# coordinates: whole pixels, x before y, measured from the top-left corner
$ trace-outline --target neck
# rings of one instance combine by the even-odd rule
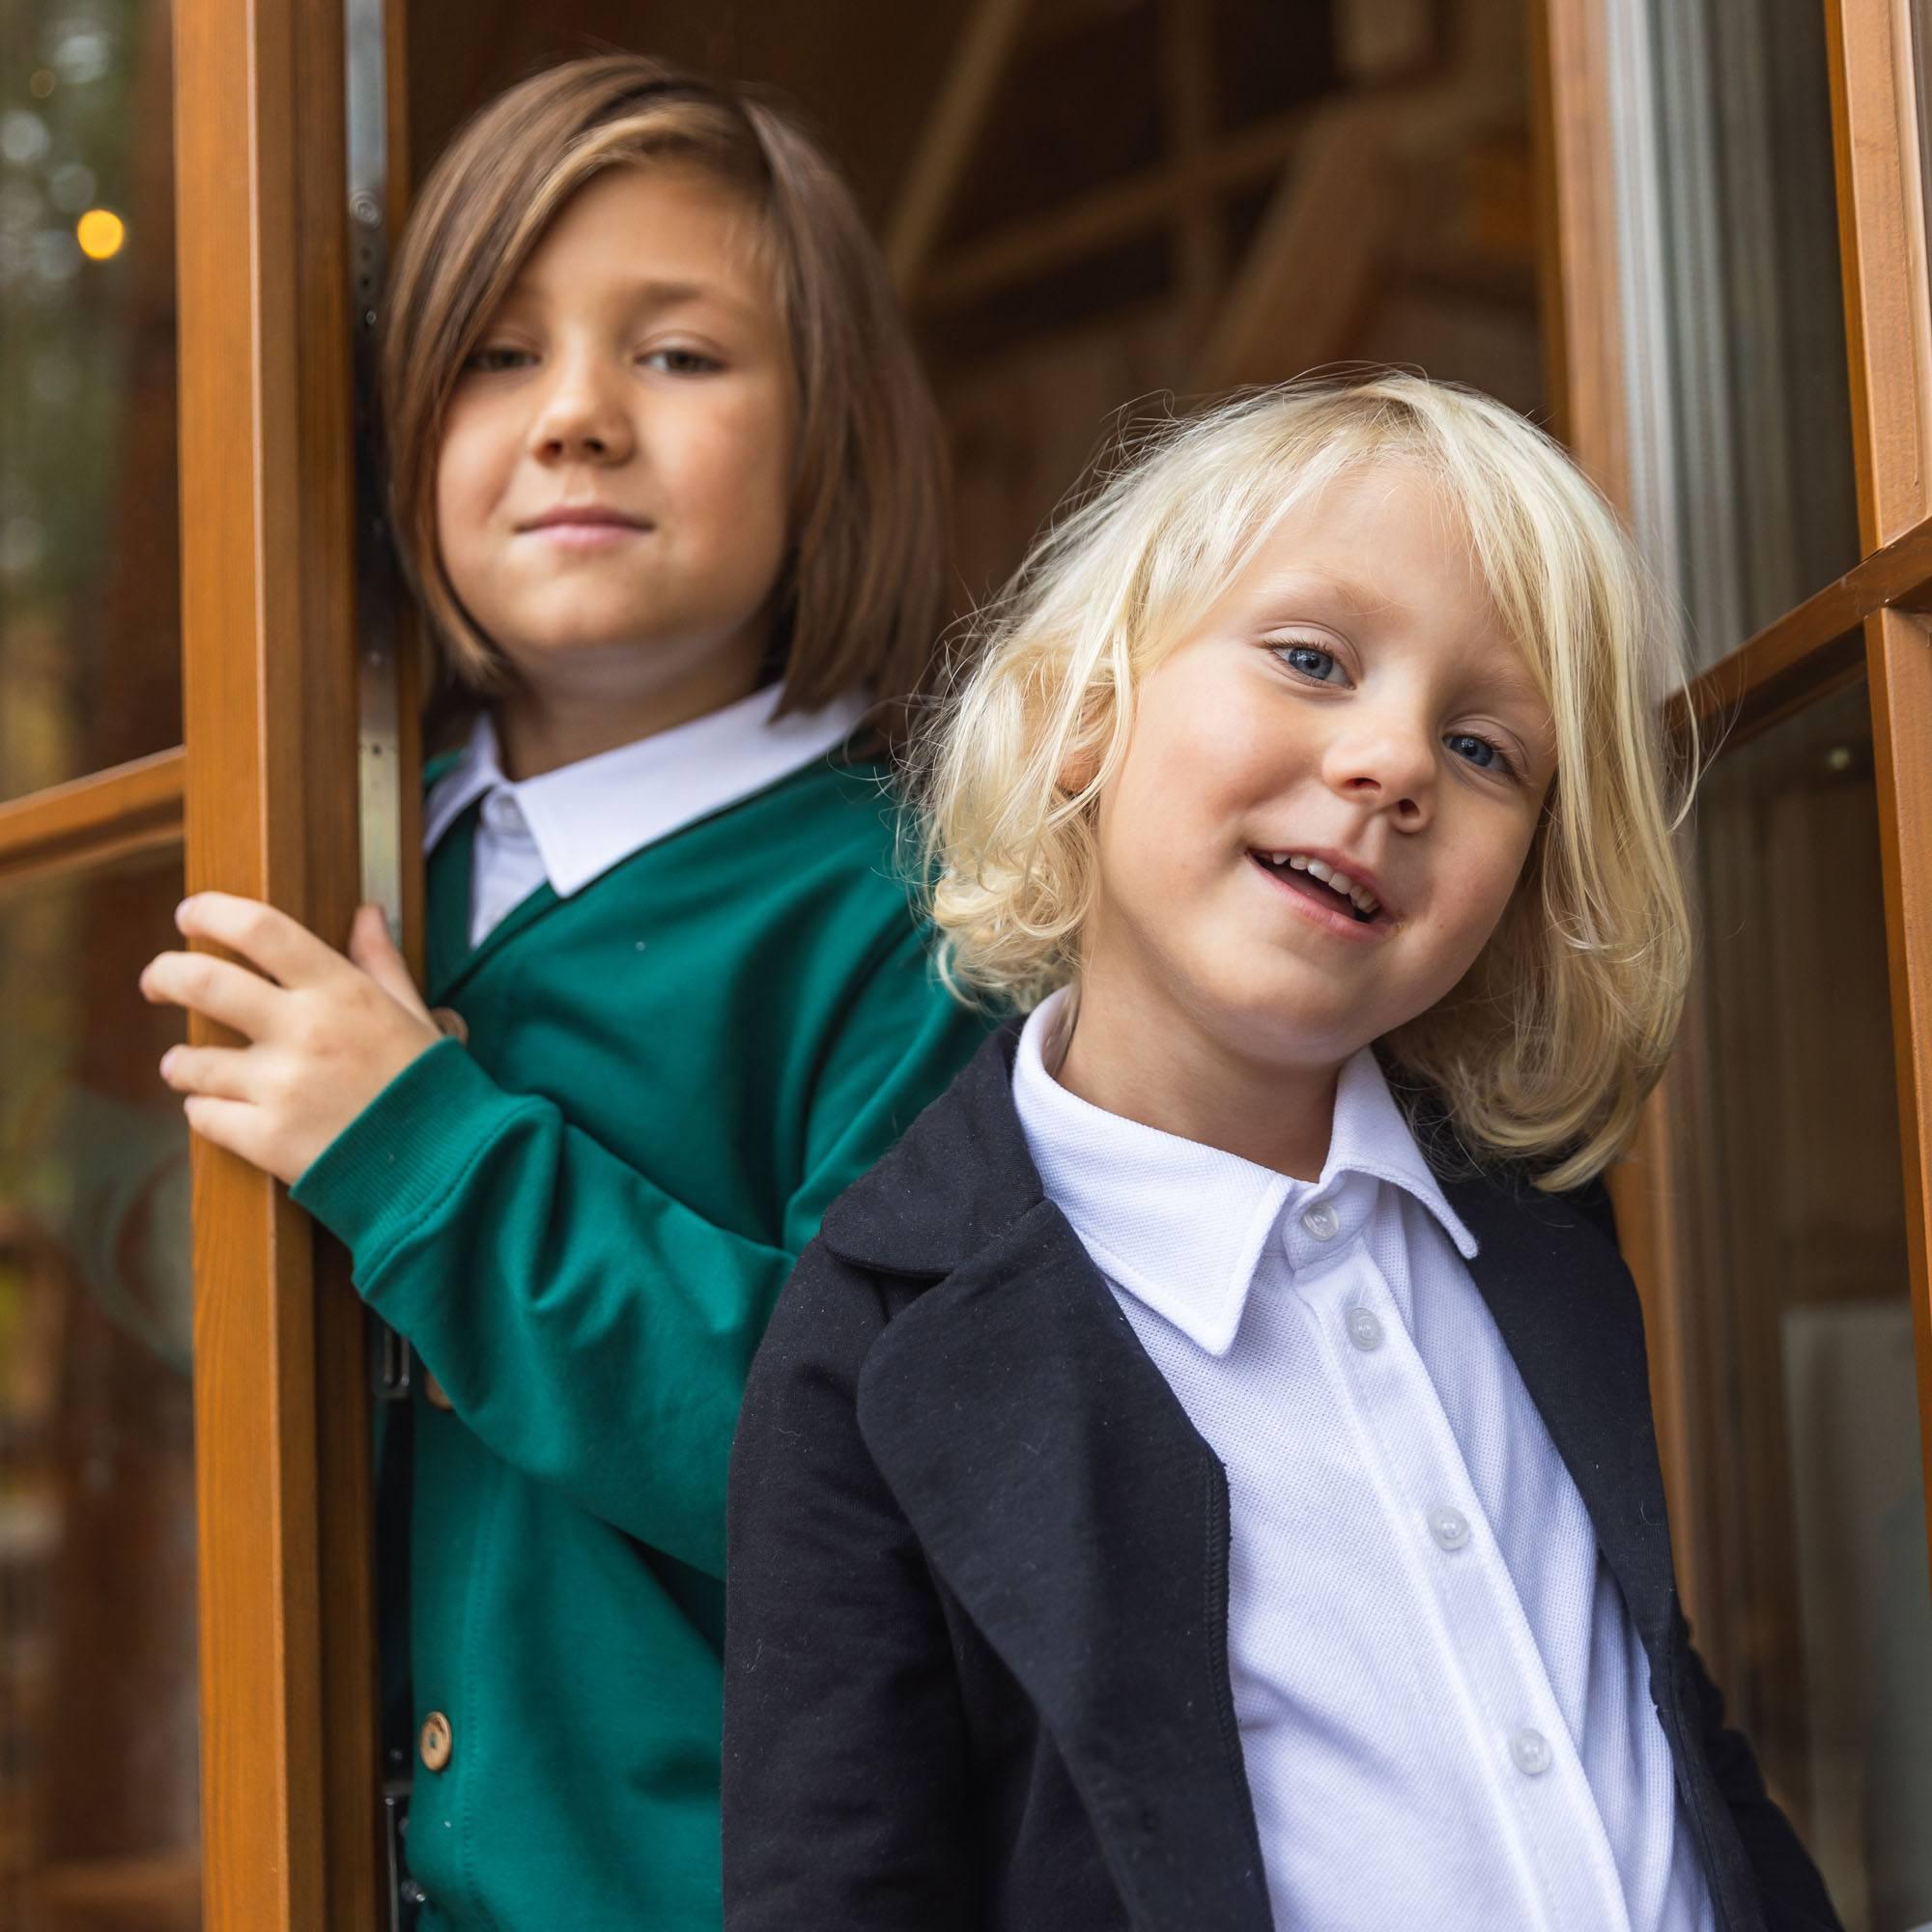
[[[631,691],[594,679],[521,678],[492,708],[503,772],[514,783],[686,724],[747,696],[755,689],[754,672],[746,665],[725,661],[696,667],[695,674],[662,690]]]
[[[1156,1006],[1101,975],[1088,974],[1081,982],[1073,1032],[1057,1075],[1061,1084],[1088,1102],[1126,1119],[1224,1151],[1296,1179],[1318,1179],[1327,1156],[1340,1066],[1335,1065],[1301,1067],[1245,1058],[1166,1002]]]

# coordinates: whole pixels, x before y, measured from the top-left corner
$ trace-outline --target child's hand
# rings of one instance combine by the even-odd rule
[[[380,909],[364,904],[355,915],[347,959],[287,916],[264,904],[221,893],[204,893],[186,899],[177,911],[177,926],[186,938],[213,941],[251,962],[243,965],[204,952],[168,952],[157,955],[141,974],[140,989],[150,1003],[176,1003],[240,1034],[250,1043],[241,1047],[176,1046],[159,1063],[166,1083],[188,1095],[184,1107],[192,1130],[291,1184],[395,1075],[441,1037],[390,938]]]

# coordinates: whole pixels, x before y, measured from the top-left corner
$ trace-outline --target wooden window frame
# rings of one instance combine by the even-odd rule
[[[217,888],[269,900],[322,933],[345,933],[359,894],[354,468],[346,170],[344,14],[340,0],[175,0],[186,867],[189,891]],[[197,1141],[194,1151],[196,1444],[200,1551],[204,1902],[210,1928],[373,1932],[377,1921],[379,1740],[372,1566],[369,1387],[363,1319],[340,1256],[291,1204],[285,1189],[234,1157]]]
[[[0,889],[17,882],[41,883],[72,870],[94,867],[129,854],[182,844],[186,763],[184,749],[177,748],[0,804]]]
[[[1714,757],[1862,676],[1867,684],[1873,730],[1921,1445],[1928,1490],[1932,1491],[1932,636],[1923,613],[1932,611],[1932,303],[1920,150],[1929,138],[1915,84],[1912,0],[1825,0],[1861,560],[1698,676],[1672,701],[1679,716],[1693,714]],[[1549,269],[1545,315],[1562,431],[1584,468],[1626,514],[1632,505],[1606,12],[1615,0],[1544,0],[1535,19]],[[1679,1166],[1672,1108],[1662,1091],[1649,1107],[1633,1157],[1611,1179],[1628,1255],[1647,1309],[1660,1439],[1679,1542],[1690,1541],[1690,1391],[1683,1356],[1686,1302],[1695,1293],[1672,1175]],[[1695,1566],[1679,1563],[1691,1611]]]
[[[345,932],[359,895],[354,476],[341,0],[173,0],[184,746],[0,804],[0,894],[91,874],[133,852],[181,850],[188,891],[218,889],[270,900],[323,933]],[[199,1141],[193,1145],[194,1393],[199,1634],[203,1923],[213,1932],[377,1932],[381,1796],[372,1548],[370,1380],[365,1321],[341,1254],[290,1204],[285,1188]]]

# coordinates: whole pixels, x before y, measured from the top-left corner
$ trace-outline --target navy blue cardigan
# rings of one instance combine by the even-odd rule
[[[1015,1027],[998,1033],[888,1157],[835,1203],[786,1288],[751,1378],[731,1467],[725,1661],[724,1882],[727,1932],[1263,1932],[1271,1922],[1227,1670],[1227,1482],[1035,1171],[1010,1095]],[[1481,1247],[1470,1270],[1581,1494],[1652,1664],[1651,1688],[1723,1932],[1823,1932],[1838,1923],[1814,1866],[1777,1808],[1691,1647],[1676,1596],[1636,1293],[1598,1211],[1473,1173],[1444,1184]]]

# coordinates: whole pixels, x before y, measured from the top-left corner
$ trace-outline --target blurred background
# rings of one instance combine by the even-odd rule
[[[947,423],[954,470],[954,609],[994,588],[1121,417],[1339,362],[1397,363],[1485,388],[1563,435],[1574,409],[1559,261],[1565,21],[1603,18],[1616,179],[1601,216],[1621,278],[1597,324],[1622,346],[1625,394],[1592,400],[1629,434],[1628,507],[1708,667],[1782,622],[1861,557],[1826,11],[1804,0],[404,0],[401,16],[409,171],[416,179],[464,119],[503,87],[557,58],[612,46],[648,51],[781,91],[844,164],[897,279]],[[1701,1643],[1859,1932],[1900,1932],[1932,1919],[1932,1646],[1874,744],[1863,680],[1849,673],[1719,765],[1693,834],[1704,887],[1705,960],[1671,1094],[1677,1151],[1640,1182],[1676,1229],[1685,1293],[1651,1312],[1682,1577]],[[134,998],[137,968],[167,941],[184,873],[178,826],[92,844],[87,866],[0,868],[0,1927],[31,1932],[172,1932],[200,1924],[191,1291],[184,1134],[152,1071],[176,1028]],[[173,14],[166,0],[0,0],[0,810],[136,759],[163,768],[183,737],[175,249]]]

